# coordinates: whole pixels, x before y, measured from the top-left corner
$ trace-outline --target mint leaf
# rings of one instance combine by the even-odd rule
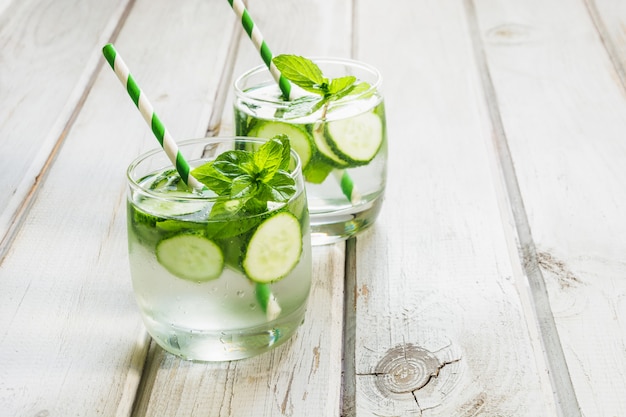
[[[288,172],[290,160],[290,143],[287,135],[279,135],[262,144],[256,152],[241,150],[227,151],[221,154],[214,160],[196,168],[192,171],[192,175],[207,187],[218,195],[234,199],[223,203],[215,204],[209,218],[214,219],[229,218],[239,213],[254,214],[260,214],[267,210],[267,202],[287,202],[296,192],[295,182]]]
[[[264,185],[269,188],[271,195],[271,200],[274,201],[281,202],[288,201],[290,197],[294,195],[296,191],[296,189],[294,181],[289,174],[289,173],[283,170],[277,171],[269,182]]]
[[[253,155],[254,164],[260,177],[261,181],[265,182],[269,181],[276,172],[283,164],[283,149],[285,148],[289,151],[288,141],[286,148],[282,139],[274,138],[262,145]]]
[[[343,77],[336,78],[331,81],[329,88],[329,94],[338,94],[349,89],[356,81],[356,77],[352,76],[345,76]]]
[[[208,223],[207,236],[211,239],[227,239],[235,237],[247,232],[257,226],[262,220],[258,215],[253,217],[230,218],[223,221]]]
[[[312,61],[304,57],[293,55],[279,55],[273,58],[274,63],[283,76],[296,85],[309,92],[322,96],[316,103],[311,106],[306,101],[306,106],[311,114],[324,107],[322,118],[324,120],[328,108],[329,102],[338,100],[348,95],[363,92],[370,88],[369,84],[362,82],[357,84],[357,78],[351,75],[335,78],[330,80],[324,76],[320,68]],[[297,111],[301,111],[302,104],[298,102],[298,107]]]
[[[318,66],[310,60],[301,56],[291,55],[278,55],[272,60],[282,75],[298,86],[310,92],[318,94],[323,94],[324,90],[322,86],[328,86],[328,79],[324,78],[322,72]]]
[[[231,193],[232,183],[234,179],[243,175],[249,174],[253,163],[252,158],[247,152],[236,150],[226,152],[220,155],[213,161],[196,168],[191,172],[194,177],[218,195],[228,195]]]
[[[361,82],[361,83],[354,85],[349,86],[349,87],[342,90],[332,96],[332,100],[339,100],[346,96],[351,95],[361,94],[371,89],[371,86],[365,82]]]
[[[353,85],[340,91],[336,94],[335,94],[330,98],[334,101],[337,101],[348,95],[354,94],[354,89],[355,91],[356,86]]]
[[[231,186],[230,193],[231,198],[243,198],[249,195],[255,194],[256,192],[257,185],[253,176],[247,174],[243,174],[233,179]]]
[[[272,140],[276,140],[280,141],[282,145],[282,149],[281,162],[279,166],[279,170],[288,170],[290,165],[291,157],[291,148],[288,136],[284,134],[276,135]]]
[[[213,161],[194,169],[191,173],[191,175],[218,195],[229,194],[232,182],[230,178],[215,167]]]
[[[371,87],[369,83],[365,82],[360,82],[359,84],[355,85],[353,89],[350,93],[351,94],[358,94],[363,93],[371,89]]]
[[[215,203],[212,208],[209,218],[212,220],[219,220],[219,221],[209,222],[207,228],[207,237],[214,239],[224,239],[234,237],[246,232],[256,226],[262,220],[257,216],[251,216],[246,215],[246,202],[243,198],[239,200],[225,199]]]
[[[249,174],[253,172],[254,163],[252,155],[248,152],[241,150],[234,150],[232,151],[228,151],[221,154],[214,160],[214,164],[218,170],[230,178],[232,178],[245,173]]]

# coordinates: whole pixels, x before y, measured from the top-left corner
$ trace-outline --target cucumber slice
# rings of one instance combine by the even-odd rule
[[[175,276],[187,280],[197,282],[204,282],[218,278],[223,270],[224,262],[223,252],[216,243],[200,235],[188,234],[181,234],[173,237],[161,240],[157,245],[156,250],[156,256],[159,263]]]
[[[325,136],[323,132],[324,129],[315,126],[313,129],[313,137],[315,145],[316,146],[320,156],[322,157],[323,161],[332,166],[338,168],[344,168],[348,166],[348,162],[340,158],[331,148],[326,140]]]
[[[147,177],[140,182],[146,185],[150,191],[163,197],[163,200],[155,197],[137,194],[134,203],[140,209],[152,215],[166,218],[176,216],[185,215],[197,212],[207,207],[207,203],[203,202],[182,201],[191,196],[189,188],[182,180],[176,170],[172,168],[151,177]],[[180,197],[179,201],[175,200]]]
[[[147,213],[136,206],[135,204],[129,203],[127,212],[128,220],[130,220],[133,225],[145,225],[149,227],[154,227],[158,221],[161,221],[162,219],[156,216]]]
[[[188,189],[175,169],[170,169],[164,171],[156,176],[152,181],[149,187],[150,190],[159,191],[173,190],[184,191]]]
[[[312,155],[311,137],[304,128],[281,122],[265,121],[258,120],[248,133],[248,136],[270,139],[278,135],[283,134],[287,135],[290,141],[290,145],[299,156],[302,164],[302,170],[306,167],[310,160]]]
[[[367,112],[357,116],[340,120],[333,121],[326,124],[326,136],[330,147],[339,158],[346,161],[351,165],[363,165],[368,163],[375,157],[383,142],[383,124],[381,118],[373,112]]]
[[[195,213],[204,209],[207,207],[207,202],[172,201],[171,198],[181,197],[181,199],[190,197],[189,192],[181,191],[159,191],[159,193],[170,200],[163,200],[151,197],[140,197],[135,204],[140,208],[148,213],[163,217],[169,217],[185,215]]]
[[[277,281],[289,274],[299,261],[302,250],[302,232],[297,218],[289,212],[280,212],[263,221],[254,232],[248,244],[242,265],[247,276],[253,281],[260,283],[268,283]]]

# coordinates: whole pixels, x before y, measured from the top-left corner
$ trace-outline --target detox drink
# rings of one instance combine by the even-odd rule
[[[382,203],[386,180],[387,140],[384,100],[380,90],[380,75],[374,68],[356,61],[333,59],[308,60],[292,56],[279,56],[273,59],[287,78],[292,77],[292,96],[288,101],[265,67],[258,67],[242,75],[235,83],[234,119],[236,134],[254,137],[271,137],[277,134],[286,134],[301,158],[309,205],[313,244],[332,243],[349,237],[365,229],[375,221]]]
[[[134,293],[146,327],[153,339],[167,351],[187,359],[208,361],[240,359],[261,353],[286,341],[302,323],[311,282],[311,256],[308,213],[299,160],[284,139],[271,141],[275,146],[268,151],[267,143],[240,138],[183,141],[179,145],[180,152],[188,158],[194,177],[207,185],[203,190],[190,190],[161,150],[149,152],[132,163],[128,170],[129,188],[127,210],[129,256]]]

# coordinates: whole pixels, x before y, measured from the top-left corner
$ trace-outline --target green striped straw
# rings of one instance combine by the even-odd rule
[[[103,53],[107,61],[113,69],[121,83],[125,86],[130,97],[137,107],[144,119],[151,127],[153,133],[159,142],[168,157],[177,170],[184,182],[190,187],[197,190],[201,189],[205,186],[195,179],[190,173],[190,167],[180,152],[176,143],[170,134],[154,111],[153,107],[146,96],[138,86],[125,63],[112,44],[108,44],[103,47]]]
[[[353,205],[359,204],[361,201],[361,195],[358,191],[352,179],[346,170],[342,169],[335,169],[331,172],[339,184],[343,194]]]
[[[135,104],[146,121],[168,157],[185,183],[194,190],[206,189],[206,187],[191,175],[189,165],[179,150],[176,143],[156,114],[147,97],[139,87],[121,56],[112,44],[108,44],[103,47],[103,54],[109,64]],[[258,300],[266,314],[268,321],[276,319],[280,313],[281,309],[275,297],[267,284],[256,283],[256,288]]]
[[[253,21],[242,0],[227,0],[237,16],[241,20],[241,24],[257,50],[273,78],[278,85],[282,93],[283,97],[287,100],[293,99],[292,91],[290,82],[279,71],[272,61],[273,56],[259,28]],[[345,170],[335,170],[333,174],[339,183],[343,193],[353,205],[357,204],[361,201],[361,196],[356,187],[352,179]]]
[[[278,85],[285,99],[290,100],[293,98],[291,94],[291,84],[279,71],[272,61],[273,56],[259,28],[255,25],[242,0],[228,0],[229,3],[233,10],[240,19],[244,29],[253,43],[270,72],[275,81]]]

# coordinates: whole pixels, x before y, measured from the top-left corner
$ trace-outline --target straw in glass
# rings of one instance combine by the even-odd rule
[[[189,165],[179,150],[176,143],[156,114],[150,102],[134,79],[123,59],[112,44],[108,44],[103,47],[103,55],[113,70],[146,121],[168,157],[185,183],[192,189],[199,190],[206,187],[191,175]],[[257,299],[266,313],[268,321],[276,319],[280,313],[281,309],[275,297],[267,284],[256,283]]]
[[[255,25],[242,0],[228,0],[233,10],[241,20],[242,26],[253,43],[256,49],[260,54],[262,59],[268,68],[272,76],[282,92],[284,99],[289,100],[293,98],[291,94],[291,84],[279,71],[272,61],[273,56],[259,28]]]
[[[125,86],[130,97],[137,107],[146,122],[151,127],[152,131],[172,163],[176,168],[185,184],[194,189],[200,189],[205,187],[190,174],[190,167],[178,149],[178,147],[170,134],[154,111],[153,107],[145,95],[139,87],[130,73],[128,68],[111,43],[103,46],[103,53],[107,61],[113,69],[121,83]]]
[[[358,191],[352,179],[346,170],[342,169],[335,169],[331,172],[336,179],[339,184],[343,194],[353,205],[359,204],[361,201],[361,195]]]
[[[289,100],[293,99],[291,84],[280,72],[272,61],[273,56],[259,28],[253,21],[242,0],[227,0],[237,16],[241,20],[241,24],[257,50],[273,78],[278,85],[282,93],[284,99]],[[333,174],[339,183],[343,193],[353,205],[357,204],[361,201],[361,196],[350,175],[344,170],[334,170]]]

